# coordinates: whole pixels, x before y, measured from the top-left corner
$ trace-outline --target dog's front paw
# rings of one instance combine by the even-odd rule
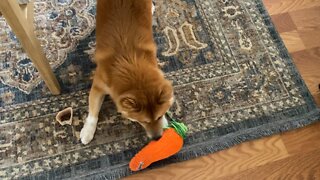
[[[80,137],[81,141],[84,145],[88,144],[93,138],[95,133],[96,127],[96,123],[85,123],[83,128],[82,129],[80,133]]]
[[[91,125],[87,125],[87,126],[85,125],[82,129],[80,133],[80,138],[82,143],[85,145],[87,144],[93,139],[96,127]]]

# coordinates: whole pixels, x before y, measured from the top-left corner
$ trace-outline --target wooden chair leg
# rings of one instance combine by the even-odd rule
[[[18,38],[27,54],[28,55],[39,72],[41,77],[45,82],[49,89],[53,94],[60,94],[60,87],[58,82],[44,54],[40,43],[36,37],[34,32],[31,27],[32,25],[28,21],[23,12],[20,8],[18,2],[15,0],[0,0],[0,10],[8,23]]]
[[[30,26],[29,27],[32,32],[34,31],[34,25],[33,27],[34,21],[34,0],[27,0],[27,2],[29,3],[19,4],[20,8],[22,11],[22,12],[26,18],[29,25],[30,23]],[[26,1],[26,0],[22,0],[22,2]],[[19,2],[21,2],[20,0]]]

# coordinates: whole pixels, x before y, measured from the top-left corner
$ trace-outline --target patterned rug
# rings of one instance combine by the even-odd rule
[[[241,142],[305,126],[320,119],[320,114],[310,94],[292,62],[263,5],[261,0],[156,0],[156,9],[154,17],[154,36],[158,46],[158,54],[160,64],[168,79],[172,80],[175,87],[176,101],[171,110],[175,116],[185,122],[190,130],[183,149],[177,155],[155,164],[151,168],[200,156],[230,147]],[[63,94],[59,96],[52,96],[41,80],[35,68],[21,49],[18,41],[3,19],[1,19],[0,42],[0,179],[115,179],[129,175],[128,163],[135,153],[148,142],[143,130],[139,125],[123,119],[116,113],[115,107],[109,98],[105,100],[94,140],[86,147],[79,142],[79,134],[87,113],[88,89],[91,83],[92,71],[95,66],[92,59],[95,46],[95,0],[35,0],[35,30],[57,75],[63,89]],[[70,106],[74,108],[73,124],[62,126],[55,121],[56,112]]]

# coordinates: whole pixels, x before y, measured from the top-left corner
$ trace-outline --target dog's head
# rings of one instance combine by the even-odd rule
[[[156,139],[161,138],[163,131],[163,127],[167,125],[166,120],[164,116],[172,104],[174,100],[173,92],[173,88],[171,82],[163,78],[157,82],[153,82],[145,86],[145,89],[139,89],[135,88],[124,93],[120,96],[117,105],[118,109],[124,117],[129,119],[129,120],[137,122],[143,126],[149,138]]]

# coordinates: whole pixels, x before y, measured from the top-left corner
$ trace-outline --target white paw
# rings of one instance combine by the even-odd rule
[[[81,142],[85,145],[89,143],[93,139],[96,129],[97,120],[93,121],[93,119],[88,117],[85,123],[83,128],[81,129],[80,136]]]

